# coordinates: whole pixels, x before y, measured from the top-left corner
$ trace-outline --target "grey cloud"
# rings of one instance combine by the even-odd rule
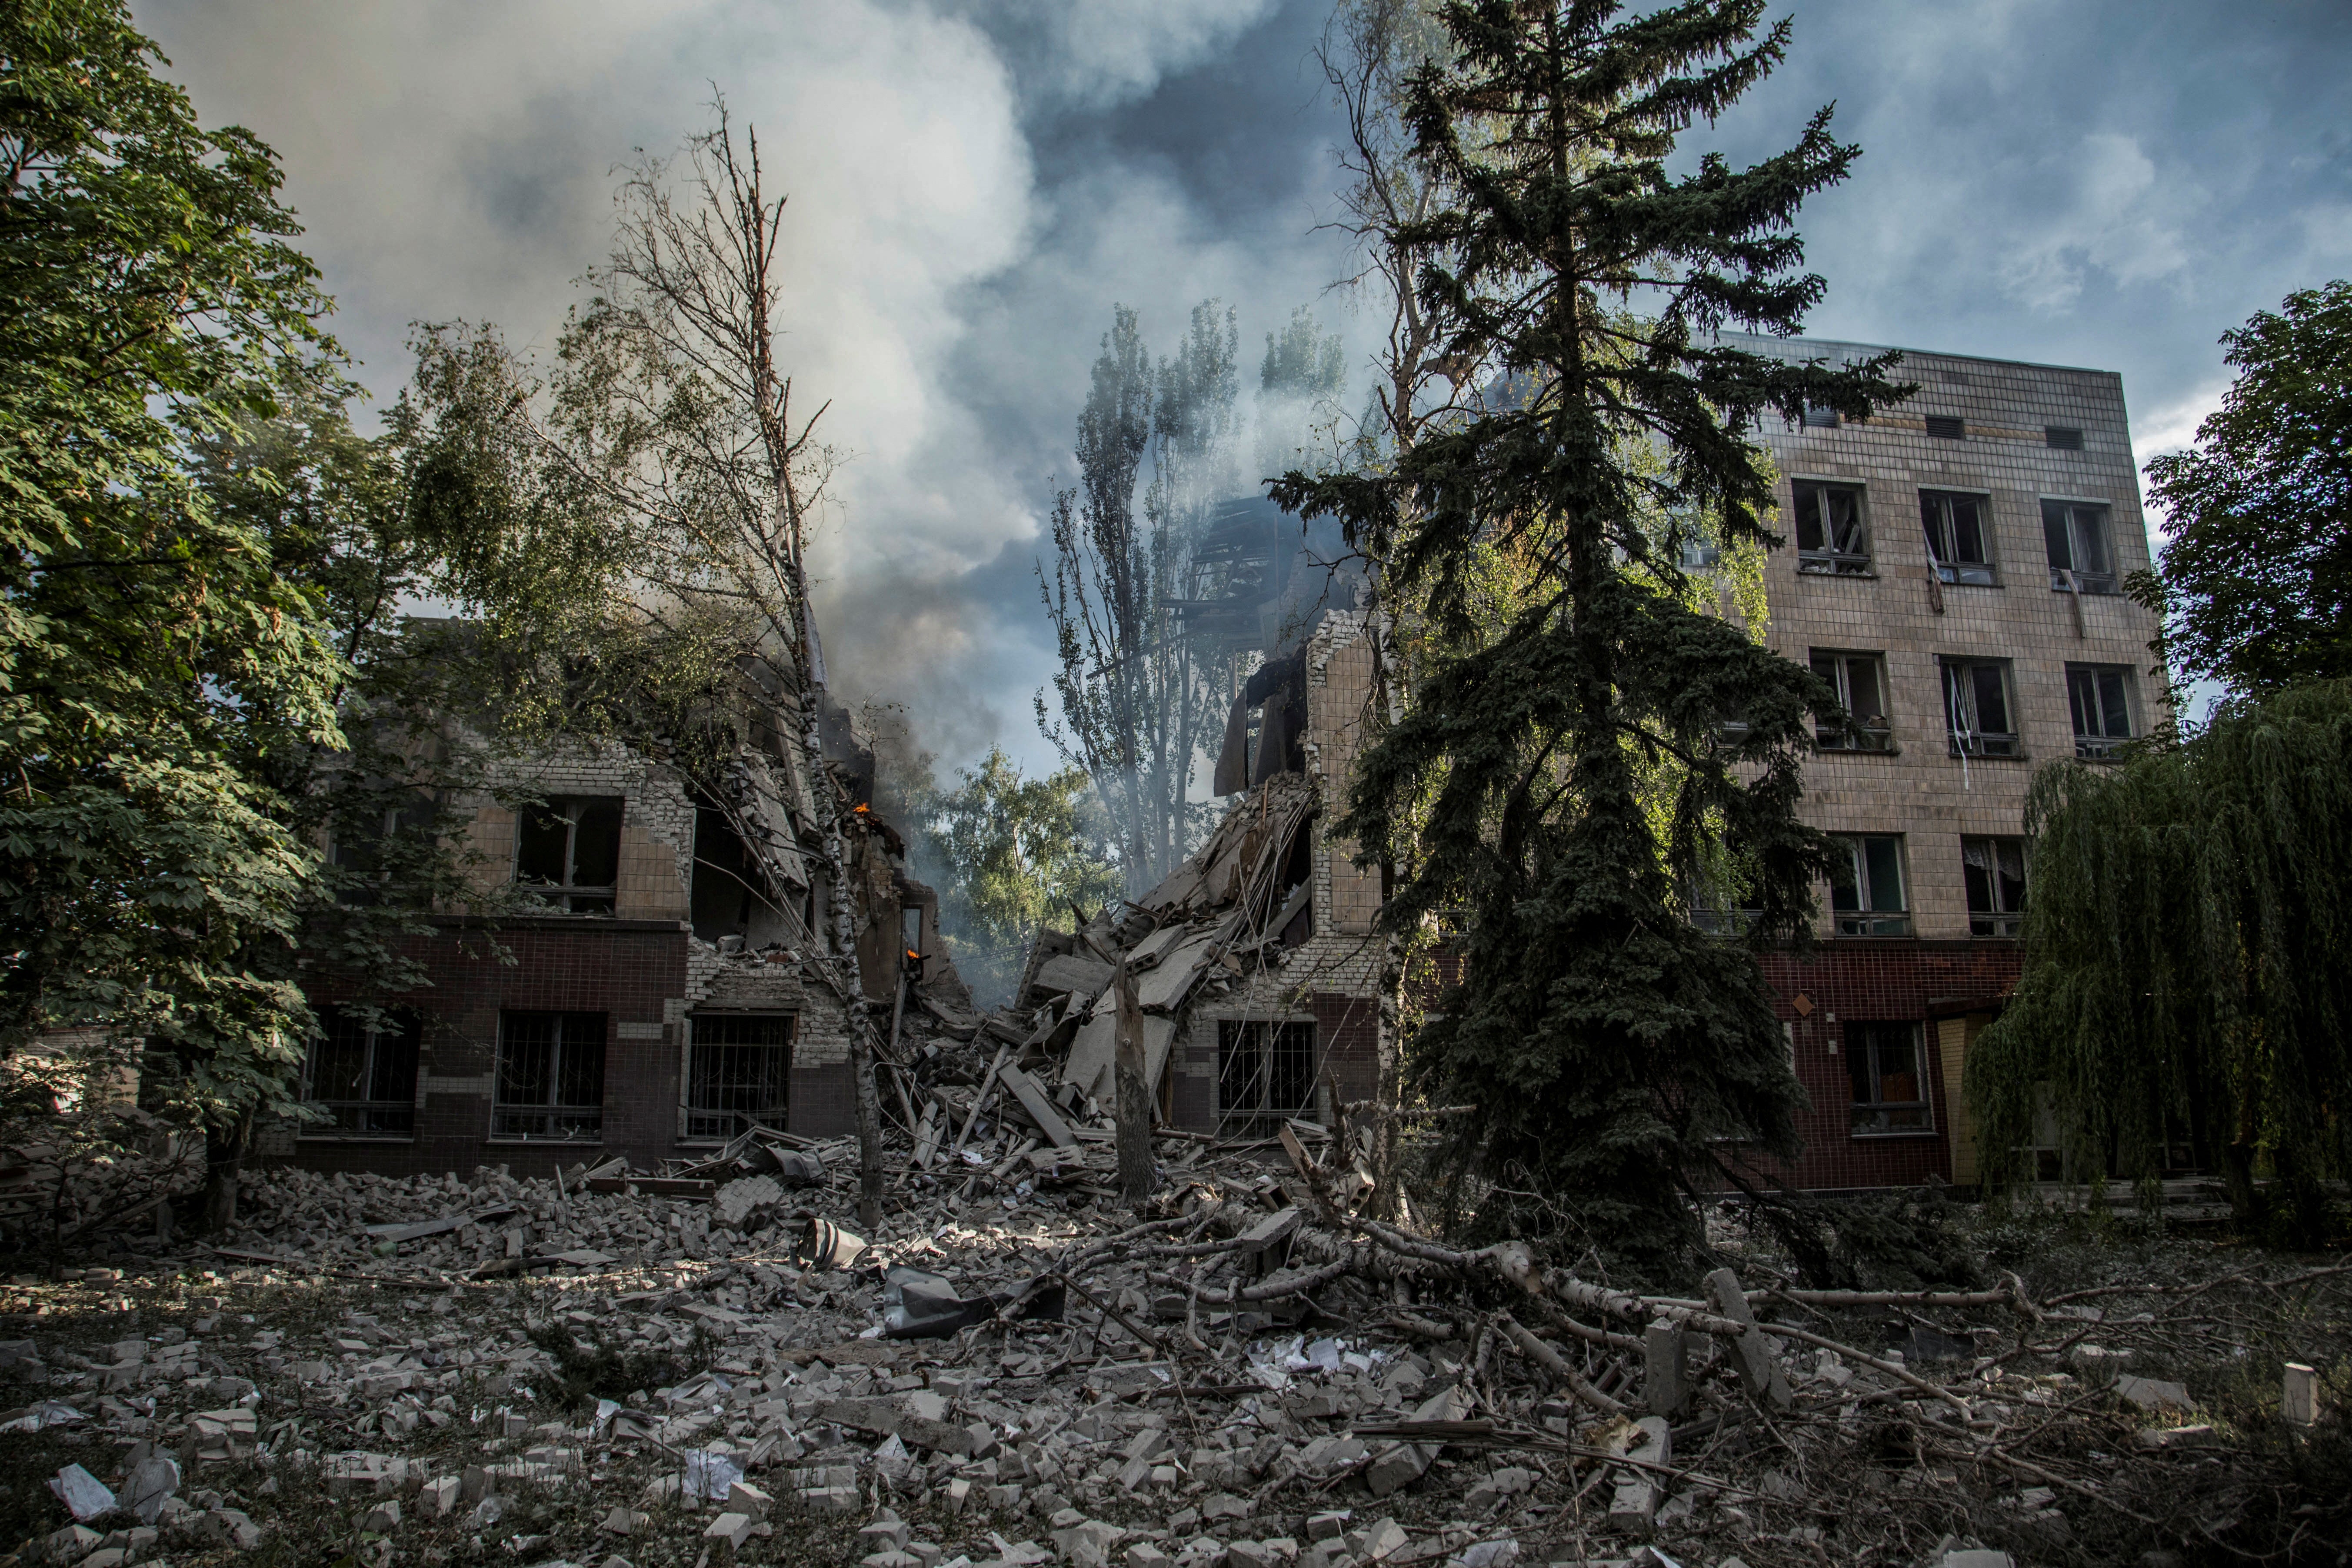
[[[497,319],[520,341],[548,344],[578,277],[607,247],[612,166],[700,125],[713,84],[761,131],[775,184],[793,193],[786,352],[803,395],[834,400],[826,426],[847,458],[819,546],[822,606],[837,675],[855,695],[906,702],[925,744],[952,766],[1000,741],[1034,765],[1049,761],[1028,711],[1052,658],[1031,573],[1053,487],[1074,479],[1070,428],[1114,301],[1140,307],[1154,348],[1170,348],[1192,302],[1213,295],[1239,307],[1245,358],[1302,301],[1348,338],[1358,387],[1371,326],[1323,289],[1347,268],[1345,243],[1330,231],[1334,121],[1310,57],[1327,0],[136,0],[207,121],[243,121],[279,149],[352,342],[380,393],[397,387],[412,319]],[[1767,85],[1687,143],[1750,157],[1785,146],[1816,104],[1836,99],[1839,132],[1866,149],[1853,182],[1810,205],[1801,226],[1831,294],[1811,325],[1822,335],[2120,369],[2147,437],[2179,440],[2220,391],[2219,332],[2294,288],[2352,271],[2352,89],[2343,69],[2352,15],[2333,0],[2219,8],[2192,0],[1970,0],[1937,6],[1802,0],[1791,58]]]

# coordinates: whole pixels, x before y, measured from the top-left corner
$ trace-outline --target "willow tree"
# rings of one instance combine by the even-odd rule
[[[2276,1177],[2286,1234],[2314,1243],[2324,1230],[2324,1182],[2352,1170],[2352,681],[2336,680],[2222,706],[2201,732],[2106,769],[2059,763],[2037,777],[2028,803],[2031,851],[2023,973],[2011,1006],[1970,1050],[1966,1080],[1993,1181],[2019,1180],[2038,1110],[2053,1111],[2074,1170],[2153,1180],[2177,1147],[2220,1166],[2240,1215],[2252,1219],[2263,1207],[2255,1178]]]
[[[1431,1094],[1480,1104],[1454,1153],[1477,1164],[1486,1227],[1570,1225],[1613,1251],[1662,1254],[1690,1237],[1684,1193],[1723,1139],[1792,1155],[1800,1090],[1752,952],[1693,929],[1686,889],[1705,864],[1737,864],[1756,943],[1805,930],[1827,844],[1796,816],[1811,714],[1834,706],[1811,674],[1685,601],[1679,547],[1704,529],[1728,542],[1770,543],[1771,486],[1754,436],[1769,411],[1797,418],[1809,402],[1860,417],[1899,395],[1879,361],[1854,369],[1785,363],[1721,342],[1724,326],[1787,334],[1821,295],[1791,225],[1803,198],[1843,177],[1857,151],[1831,139],[1823,109],[1791,150],[1744,170],[1708,154],[1685,177],[1665,168],[1682,132],[1727,108],[1783,58],[1788,25],[1759,37],[1759,0],[1696,0],[1621,21],[1616,4],[1483,0],[1442,8],[1451,55],[1410,78],[1406,120],[1446,205],[1398,234],[1426,258],[1414,289],[1468,397],[1381,472],[1280,481],[1284,505],[1339,517],[1427,606],[1435,654],[1406,711],[1362,755],[1342,832],[1381,847],[1418,824],[1418,853],[1381,917],[1391,931],[1437,922],[1458,958],[1458,981],[1411,1047],[1411,1069]],[[1498,619],[1474,602],[1497,554],[1511,561],[1512,601]],[[1651,784],[1664,763],[1675,781],[1662,802]]]

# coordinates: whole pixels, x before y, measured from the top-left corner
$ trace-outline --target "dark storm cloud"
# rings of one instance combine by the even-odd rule
[[[1171,350],[1192,303],[1213,295],[1239,309],[1246,388],[1265,331],[1310,301],[1360,360],[1370,329],[1325,289],[1347,267],[1345,243],[1316,225],[1331,215],[1333,119],[1310,56],[1326,0],[135,0],[207,121],[242,121],[279,148],[352,342],[380,394],[398,386],[404,325],[413,319],[490,318],[527,342],[549,343],[578,275],[605,250],[613,164],[698,126],[713,83],[757,124],[793,203],[787,350],[802,387],[833,399],[832,433],[847,458],[818,551],[832,668],[852,696],[905,702],[923,743],[952,766],[999,740],[1034,764],[1048,760],[1029,712],[1052,660],[1033,574],[1054,487],[1072,483],[1071,427],[1114,302],[1136,305],[1155,351]],[[1865,148],[1852,182],[1809,205],[1801,227],[1831,292],[1811,325],[1821,335],[2122,370],[2142,453],[2182,439],[2224,382],[2215,336],[2294,288],[2352,272],[2352,92],[2344,71],[2352,13],[2336,0],[2275,0],[2252,6],[2121,0],[1822,0],[1798,6],[1791,58],[1720,124],[1688,141],[1747,159],[1785,147],[1817,104],[1838,101],[1837,132]]]

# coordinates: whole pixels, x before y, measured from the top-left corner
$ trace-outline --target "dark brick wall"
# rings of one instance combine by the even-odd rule
[[[1821,943],[1808,957],[1784,952],[1765,955],[1763,968],[1778,1016],[1791,1028],[1796,1070],[1813,1104],[1797,1119],[1806,1148],[1793,1165],[1763,1159],[1753,1163],[1760,1172],[1801,1188],[1822,1190],[1911,1185],[1933,1175],[1950,1181],[1952,1163],[1948,1134],[1953,1122],[1933,1019],[1971,1011],[1998,1011],[2021,973],[2021,947],[2010,941],[1941,942],[1894,939],[1848,939]],[[1850,1130],[1851,1079],[1843,1031],[1848,1023],[1902,1022],[1922,1026],[1927,1076],[1935,1131],[1925,1134],[1856,1136]]]
[[[840,1136],[856,1132],[856,1075],[847,1062],[811,1068],[793,1067],[790,1077],[787,1130],[795,1135],[814,1138]]]
[[[404,950],[420,963],[431,984],[414,992],[379,1000],[415,1008],[425,1019],[419,1071],[427,1091],[410,1141],[299,1139],[289,1161],[310,1168],[404,1173],[470,1173],[478,1164],[506,1164],[519,1175],[543,1175],[558,1164],[622,1153],[642,1168],[676,1152],[679,1044],[676,1028],[663,1028],[664,1003],[687,992],[687,926],[677,921],[542,919],[507,922],[494,931],[452,921],[432,934],[404,939]],[[494,1070],[499,1012],[507,1009],[604,1013],[606,1016],[604,1137],[598,1145],[491,1142],[488,1089],[454,1092],[434,1089],[435,1079],[486,1079]],[[311,989],[314,1003],[351,1000],[350,992],[331,984]],[[621,1038],[624,1023],[657,1031],[654,1038]]]
[[[1313,993],[1308,1002],[1318,1024],[1318,1046],[1342,1102],[1375,1098],[1378,1085],[1378,1010],[1376,999],[1329,993]]]

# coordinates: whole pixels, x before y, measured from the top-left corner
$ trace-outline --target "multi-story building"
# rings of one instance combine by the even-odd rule
[[[1833,686],[1854,722],[1821,731],[1806,773],[1805,817],[1837,838],[1847,869],[1822,894],[1817,945],[1768,955],[1764,966],[1811,1108],[1801,1116],[1805,1154],[1773,1176],[1811,1190],[1975,1182],[1978,1162],[1960,1080],[1968,1047],[1999,1012],[2020,974],[2026,794],[2034,771],[2056,758],[2104,763],[2160,718],[2164,693],[2149,672],[2155,617],[2120,590],[2149,559],[2120,379],[2116,374],[1906,351],[1897,374],[1920,389],[1901,405],[1859,424],[1822,412],[1764,437],[1778,468],[1783,545],[1764,566],[1769,644]],[[1349,607],[1352,595],[1289,590],[1292,614],[1242,618],[1282,626],[1259,673],[1237,697],[1217,790],[1240,795],[1235,819],[1297,836],[1295,847],[1225,833],[1144,904],[1192,934],[1169,947],[1197,976],[1164,984],[1147,1024],[1164,1113],[1183,1127],[1211,1128],[1279,1113],[1316,1114],[1331,1089],[1351,1100],[1372,1092],[1380,965],[1377,879],[1324,836],[1375,694],[1376,618]],[[1785,357],[1850,362],[1885,352],[1855,343],[1740,338],[1741,346]],[[1108,1083],[1108,1020],[1073,1058],[1079,1078]],[[1263,862],[1256,885],[1211,864],[1246,852]],[[1313,787],[1291,828],[1295,773]]]
[[[2019,978],[2025,797],[2034,772],[2057,758],[2103,763],[2161,719],[2165,691],[2150,672],[2156,617],[2121,591],[2150,558],[2119,374],[1906,350],[1896,375],[1919,388],[1906,403],[1861,423],[1823,411],[1765,437],[1778,468],[1784,544],[1765,563],[1769,646],[1811,668],[1838,690],[1855,723],[1822,732],[1805,778],[1804,816],[1836,837],[1850,870],[1829,890],[1813,953],[1772,955],[1765,966],[1811,1108],[1801,1121],[1808,1148],[1789,1179],[1810,1189],[1891,1186],[1935,1176],[1973,1184],[1978,1162],[1960,1079],[1968,1048]],[[1861,344],[1758,338],[1739,345],[1790,358],[1853,362],[1885,351]]]
[[[525,1174],[623,1154],[637,1167],[716,1147],[753,1122],[826,1137],[854,1127],[853,1028],[878,1040],[897,1009],[931,999],[961,1015],[970,1003],[940,940],[935,893],[908,877],[904,840],[873,811],[876,760],[845,710],[795,679],[789,655],[772,653],[761,688],[730,728],[747,738],[719,776],[698,783],[679,767],[618,744],[556,746],[500,761],[470,794],[443,802],[459,825],[454,847],[475,870],[477,909],[431,910],[401,946],[424,983],[394,994],[360,993],[351,981],[323,977],[308,988],[323,1026],[307,1061],[302,1092],[320,1118],[269,1128],[257,1152],[315,1168],[428,1173],[502,1163]],[[814,731],[802,721],[803,701],[818,709]]]

